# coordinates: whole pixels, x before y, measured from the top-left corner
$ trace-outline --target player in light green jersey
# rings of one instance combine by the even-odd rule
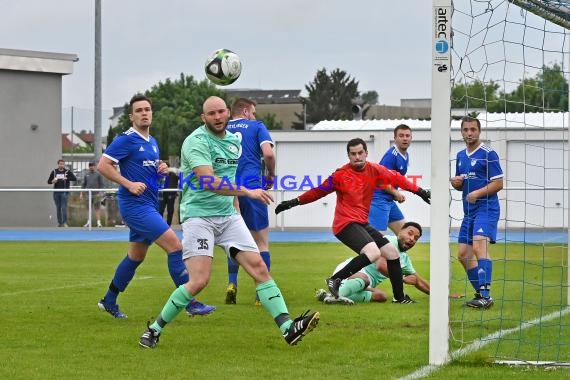
[[[183,189],[180,208],[183,233],[183,258],[190,277],[189,281],[175,290],[166,303],[157,319],[149,325],[141,337],[139,343],[144,348],[155,348],[163,329],[170,322],[184,309],[209,282],[212,268],[214,245],[218,245],[254,279],[257,293],[262,305],[272,317],[282,333],[284,339],[290,345],[295,345],[318,324],[319,312],[307,312],[292,320],[290,316],[283,296],[275,281],[271,277],[267,268],[260,255],[259,250],[242,217],[237,213],[235,196],[244,196],[269,204],[273,199],[265,189],[240,188],[235,183],[235,177],[240,151],[240,140],[226,129],[230,114],[225,101],[219,97],[211,96],[204,102],[202,117],[204,124],[187,137],[182,146],[181,157],[181,182]],[[235,320],[236,329],[240,328],[240,322]]]
[[[343,281],[339,289],[339,297],[335,298],[323,289],[319,289],[316,294],[317,299],[325,303],[339,303],[351,305],[355,302],[385,302],[387,299],[386,293],[375,287],[388,278],[388,274],[387,265],[385,260],[378,260],[378,262],[370,264]],[[404,283],[414,286],[421,291],[429,295],[430,291],[429,283],[416,272],[407,251],[415,245],[422,234],[422,228],[417,222],[406,222],[402,227],[397,236],[386,235],[386,237],[392,245],[398,249],[400,255],[400,259]],[[348,259],[341,263],[335,268],[334,273],[344,267],[351,259]]]

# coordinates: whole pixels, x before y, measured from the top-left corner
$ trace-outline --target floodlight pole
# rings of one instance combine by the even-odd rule
[[[100,160],[102,149],[102,101],[101,97],[102,91],[101,48],[101,0],[95,0],[95,43],[94,82],[94,155],[95,161]]]
[[[443,365],[449,360],[449,292],[450,270],[449,231],[450,199],[450,162],[451,82],[451,49],[452,45],[451,28],[451,0],[433,0],[432,19],[432,92],[431,125],[431,188],[432,194],[430,212],[430,286],[429,337],[429,363],[433,365]]]

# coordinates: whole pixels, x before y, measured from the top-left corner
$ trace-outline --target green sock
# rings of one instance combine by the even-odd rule
[[[180,285],[177,289],[175,289],[164,306],[161,312],[159,317],[150,326],[151,328],[160,333],[165,325],[165,324],[170,322],[193,300],[193,296],[187,291],[184,285]]]
[[[287,331],[292,322],[289,316],[288,310],[280,290],[273,279],[260,284],[256,288],[256,290],[262,305],[270,314],[283,333]]]
[[[360,278],[353,278],[351,279],[344,280],[339,289],[339,295],[345,297],[350,297],[352,294],[363,291],[366,287],[364,280]]]
[[[359,291],[357,292],[353,293],[347,298],[349,298],[355,302],[360,303],[371,303],[372,293],[371,291]]]

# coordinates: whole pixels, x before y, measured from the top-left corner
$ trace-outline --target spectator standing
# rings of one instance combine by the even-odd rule
[[[104,188],[104,184],[102,175],[96,171],[96,164],[90,161],[88,170],[84,177],[82,187],[84,189],[100,189]],[[96,192],[91,194],[91,201],[92,207],[95,211],[96,218],[97,222],[97,227],[102,227],[101,218],[101,205],[102,197],[100,192]],[[91,227],[91,214],[89,214],[88,217],[89,218],[86,223],[83,227]],[[84,196],[84,192],[80,192],[80,200],[83,200]],[[89,194],[88,197],[89,200]]]
[[[53,185],[53,188],[58,190],[70,188],[70,182],[75,182],[77,179],[73,172],[65,167],[65,162],[63,159],[59,159],[57,163],[58,167],[51,171],[47,183]],[[56,207],[56,211],[58,223],[58,227],[68,227],[67,220],[67,215],[68,191],[54,191],[53,196],[54,202]]]

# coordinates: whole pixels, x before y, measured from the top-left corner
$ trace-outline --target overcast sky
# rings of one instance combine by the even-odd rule
[[[240,0],[215,2],[203,0],[102,0],[102,42],[103,108],[107,109],[124,104],[132,95],[168,78],[176,78],[183,72],[200,80],[204,78],[203,67],[206,57],[217,48],[227,48],[236,52],[242,59],[243,69],[241,77],[229,88],[301,89],[313,79],[317,70],[324,67],[329,71],[339,67],[358,80],[360,91],[376,90],[381,104],[399,105],[400,98],[430,98],[431,67],[431,0],[390,1],[372,0]],[[63,79],[63,107],[93,108],[94,54],[94,0],[0,0],[0,48],[77,54],[80,60],[74,64],[74,72]]]

